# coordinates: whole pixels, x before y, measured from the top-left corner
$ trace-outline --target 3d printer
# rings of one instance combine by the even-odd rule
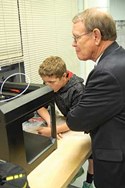
[[[2,93],[0,97],[0,159],[4,160],[21,165],[26,171],[28,173],[30,172],[48,156],[52,151],[56,149],[57,145],[56,134],[55,107],[54,104],[54,91],[47,86],[41,85],[31,84],[27,90],[24,94],[14,99],[7,102],[6,98],[7,99],[13,96],[22,91],[26,87],[26,83],[17,83],[7,82],[4,86]],[[52,126],[51,137],[47,137],[32,133],[24,131],[22,127],[22,124],[30,119],[39,108],[44,106],[50,106],[51,126]]]

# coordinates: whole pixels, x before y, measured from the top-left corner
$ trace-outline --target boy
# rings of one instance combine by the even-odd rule
[[[65,117],[66,117],[68,112],[74,108],[79,102],[82,97],[84,92],[84,88],[83,79],[77,76],[71,72],[67,70],[65,62],[59,57],[57,56],[51,56],[46,59],[42,63],[39,68],[39,74],[41,77],[44,83],[49,86],[54,90],[55,101],[58,108],[63,115]],[[47,127],[42,127],[38,129],[38,133],[45,136],[49,136],[51,135],[50,118],[48,111],[43,107],[37,111],[40,116],[47,122]],[[69,131],[69,129],[66,123],[67,122],[65,122],[58,126],[57,124],[57,133],[58,137],[62,137],[60,133],[63,133]],[[93,175],[94,174],[90,174],[92,180]],[[77,177],[79,176],[77,173]]]
[[[66,66],[63,60],[59,57],[55,56],[51,56],[43,61],[43,62],[40,66],[39,70],[39,74],[46,85],[48,85],[54,90],[55,94],[55,101],[58,108],[62,114],[66,117],[68,111],[75,107],[75,106],[80,100],[83,94],[84,90],[83,79],[68,71],[67,72]],[[42,118],[46,120],[48,127],[41,127],[38,131],[39,134],[43,134],[46,136],[50,136],[51,131],[50,124],[50,118],[49,114],[45,108],[42,108],[38,110],[39,115],[43,117]],[[57,134],[60,133],[64,132],[69,131],[69,129],[65,122],[63,125],[57,126]]]

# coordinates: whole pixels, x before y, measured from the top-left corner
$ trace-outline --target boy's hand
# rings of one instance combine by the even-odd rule
[[[51,136],[51,127],[41,127],[37,129],[38,134],[49,137]],[[59,140],[63,138],[63,135],[60,133],[57,134],[57,139]]]
[[[63,138],[62,134],[60,133],[57,134],[57,139],[59,140]]]
[[[51,127],[41,127],[37,129],[38,134],[49,137],[51,136]]]

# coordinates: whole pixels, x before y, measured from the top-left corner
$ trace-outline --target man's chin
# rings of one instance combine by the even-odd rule
[[[77,54],[78,59],[84,61],[88,60],[88,58],[86,58]]]
[[[83,60],[83,57],[79,56],[78,54],[77,56],[79,60]]]

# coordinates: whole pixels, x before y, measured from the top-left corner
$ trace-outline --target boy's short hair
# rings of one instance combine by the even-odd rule
[[[63,74],[67,72],[66,64],[65,63],[62,59],[63,58],[61,58],[57,56],[51,56],[47,58],[43,61],[43,62],[39,67],[39,71],[38,69],[39,74],[41,77],[46,76],[50,76],[48,77],[54,76],[58,78],[60,78],[64,75]]]

